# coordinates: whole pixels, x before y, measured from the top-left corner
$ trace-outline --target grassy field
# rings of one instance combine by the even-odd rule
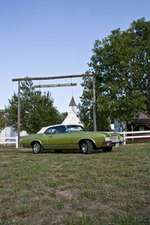
[[[50,224],[57,225],[146,225],[150,224],[150,144],[144,144],[132,145],[132,144],[114,149],[111,153],[100,153],[88,155],[84,155],[76,153],[47,153],[38,155],[34,155],[29,151],[20,151],[4,149],[0,149],[0,225],[46,225]]]

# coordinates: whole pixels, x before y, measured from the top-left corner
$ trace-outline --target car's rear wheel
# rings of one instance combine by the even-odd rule
[[[39,142],[36,142],[32,143],[32,151],[34,154],[38,154],[41,153],[42,149],[42,147],[40,143]]]
[[[85,141],[80,142],[80,149],[82,153],[87,154],[92,153],[94,149],[93,147],[93,143],[92,142],[88,140],[83,140]]]

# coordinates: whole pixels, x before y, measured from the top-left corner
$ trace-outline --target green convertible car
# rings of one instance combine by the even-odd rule
[[[30,135],[22,138],[21,141],[21,145],[24,147],[32,147],[32,149],[33,153],[37,154],[43,151],[48,149],[55,150],[77,150],[83,153],[87,154],[97,150],[97,149],[101,149],[104,151],[111,151],[112,149],[112,143],[111,138],[108,134],[100,132],[92,132],[84,131],[83,127],[79,125],[53,125],[55,126],[51,126],[43,128],[36,134],[34,135]]]

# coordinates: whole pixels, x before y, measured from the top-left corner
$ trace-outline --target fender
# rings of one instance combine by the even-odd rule
[[[31,147],[34,142],[39,142],[41,146],[42,145],[43,147],[43,144],[41,140],[37,139],[34,140],[30,143]]]
[[[91,138],[84,138],[80,140],[79,143],[85,140],[91,141],[94,145],[95,148],[96,146],[95,140],[94,140]]]

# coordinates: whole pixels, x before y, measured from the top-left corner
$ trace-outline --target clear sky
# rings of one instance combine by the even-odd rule
[[[118,28],[127,29],[132,21],[142,17],[145,17],[148,21],[150,18],[150,0],[128,0],[124,1],[118,0],[4,0],[6,1],[0,0],[0,108],[4,108],[8,104],[8,100],[16,89],[16,84],[12,83],[11,79],[14,77],[29,76],[79,74],[85,72],[88,68],[87,62],[89,62],[92,52],[91,50],[96,39],[101,39],[110,33],[111,30]],[[78,80],[78,87],[70,88],[56,88],[51,90],[52,96],[54,99],[54,103],[60,111],[65,111],[72,95],[73,94],[77,102],[78,103],[82,90],[80,86],[81,80]],[[72,80],[66,80],[63,82],[69,82]],[[42,81],[37,84],[44,84]]]

